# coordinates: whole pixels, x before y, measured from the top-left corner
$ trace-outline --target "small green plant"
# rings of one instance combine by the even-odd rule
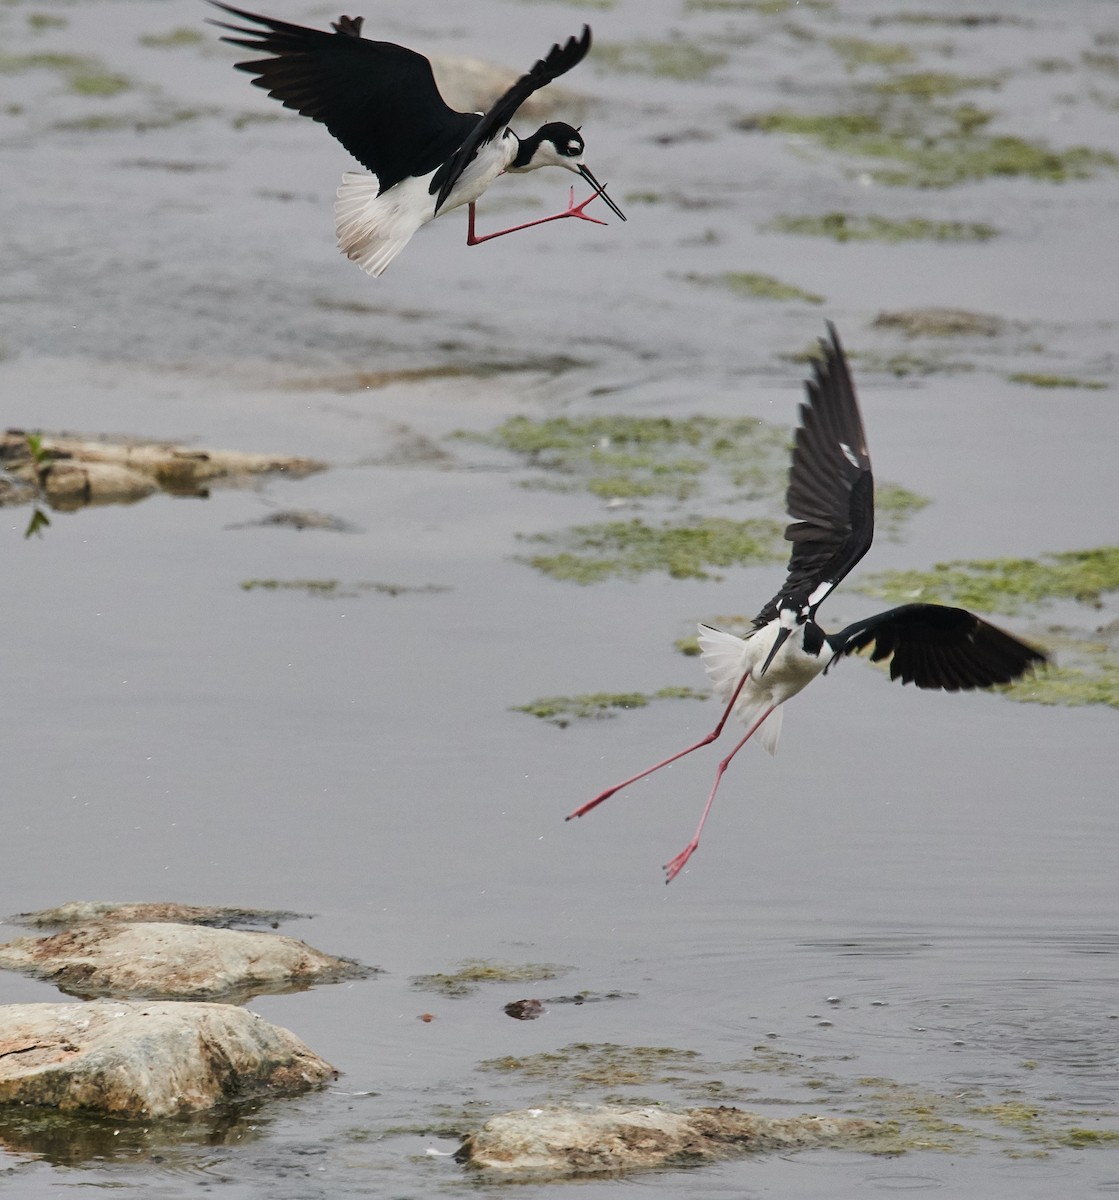
[[[34,468],[36,495],[33,505],[32,515],[24,534],[25,541],[33,536],[42,537],[44,531],[51,523],[42,504],[42,476],[51,461],[50,453],[44,448],[41,436],[37,434],[26,434],[26,441],[29,454]]]

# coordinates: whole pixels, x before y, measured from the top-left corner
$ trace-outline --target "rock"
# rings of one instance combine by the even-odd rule
[[[281,472],[298,477],[326,468],[324,463],[307,458],[200,449],[134,439],[88,438],[62,434],[39,434],[37,456],[33,455],[26,432],[11,428],[0,437],[0,461],[13,478],[36,486],[54,508],[72,509],[89,504],[134,502],[160,489],[176,494],[203,495],[207,484],[222,480],[229,481],[264,473]]]
[[[274,927],[283,922],[298,919],[309,919],[311,915],[278,910],[266,910],[230,907],[193,905],[171,902],[139,902],[133,903],[73,901],[48,909],[7,917],[9,923],[33,926],[71,926],[94,921],[141,922],[169,922],[226,928],[248,925],[268,925]]]
[[[225,1004],[166,1002],[144,1003],[100,1000],[82,1004],[21,1004],[0,1006],[0,1104],[49,1107],[65,1112],[99,1113],[137,1119],[188,1115],[228,1103],[256,1097],[303,1092],[337,1077],[337,1072],[291,1033],[243,1009]]]
[[[728,1107],[700,1108],[675,1112],[659,1107],[577,1106],[523,1110],[500,1115],[466,1138],[458,1153],[459,1160],[496,1178],[556,1178],[595,1174],[611,1174],[676,1165],[694,1165],[758,1151],[784,1151],[829,1145],[856,1146],[879,1133],[882,1127],[873,1121],[805,1115],[788,1118],[770,1118]]]
[[[995,336],[1003,330],[1005,322],[997,316],[960,309],[931,307],[881,312],[873,323],[876,328],[900,328],[908,337],[927,336],[951,336],[972,335]]]
[[[210,928],[170,923],[141,922],[132,924],[104,922],[80,926],[44,938],[18,938],[0,945],[0,967],[17,970],[55,984],[64,992],[84,997],[103,996],[201,1000],[228,999],[243,1001],[256,994],[299,990],[312,985],[366,976],[376,971],[352,961],[327,955],[298,940],[276,934]]]

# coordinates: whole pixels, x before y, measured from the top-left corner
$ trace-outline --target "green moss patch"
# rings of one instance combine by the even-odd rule
[[[943,187],[995,177],[1019,177],[1052,182],[1092,177],[1102,169],[1119,167],[1119,157],[1110,151],[1081,146],[1057,149],[1040,140],[1033,141],[1013,135],[992,135],[981,132],[992,115],[969,104],[952,106],[934,105],[910,94],[900,98],[877,93],[864,110],[814,114],[779,109],[736,121],[738,128],[812,139],[823,147],[855,159],[870,160],[865,169],[878,183],[918,187]]]
[[[798,235],[830,237],[838,242],[859,241],[875,241],[889,243],[928,241],[966,243],[987,241],[997,236],[999,231],[986,223],[932,220],[924,218],[895,220],[875,215],[858,216],[841,212],[832,212],[816,216],[799,216],[783,215],[764,226],[764,230]]]
[[[1010,692],[1011,698],[1020,702],[1067,706],[1102,705],[1119,708],[1119,625],[1113,625],[1092,634],[1061,627],[1044,629],[1041,640],[1056,659],[1045,670],[1017,684]]]
[[[641,40],[626,44],[596,43],[593,58],[593,63],[603,69],[685,81],[704,80],[712,71],[726,62],[727,56],[724,52],[708,49],[681,38],[663,41]]]
[[[752,496],[778,492],[783,486],[789,451],[788,434],[755,418],[730,419],[700,416],[678,419],[604,414],[596,417],[535,420],[516,416],[487,434],[457,432],[456,438],[480,442],[515,453],[550,477],[525,480],[526,486],[545,486],[558,490],[584,489],[605,500],[662,497],[679,502],[700,494],[711,474]]]
[[[554,534],[536,534],[524,540],[559,548],[557,553],[532,555],[521,559],[554,579],[586,584],[613,577],[634,578],[653,571],[662,571],[674,578],[718,579],[712,568],[756,565],[782,561],[786,555],[782,525],[767,519],[737,521],[726,518],[700,518],[681,523],[666,522],[656,527],[638,519],[579,526]]]
[[[524,705],[513,706],[511,711],[526,713],[565,729],[573,720],[612,718],[617,712],[646,707],[655,700],[674,699],[707,700],[710,693],[683,686],[667,686],[653,693],[597,693],[572,696],[558,696],[541,698]]]
[[[132,87],[131,81],[125,76],[109,71],[95,58],[63,53],[33,53],[24,55],[0,54],[0,74],[11,74],[34,70],[50,70],[62,75],[70,91],[82,95],[105,97],[114,96]]]
[[[708,286],[724,287],[736,295],[752,298],[771,300],[796,300],[821,305],[826,301],[823,296],[810,292],[766,274],[749,272],[729,271],[715,275],[689,274],[685,276],[688,282]]]
[[[937,97],[951,97],[968,90],[983,89],[998,89],[1002,83],[1001,77],[993,76],[964,76],[947,72],[924,71],[896,74],[885,80],[878,81],[869,86],[878,94],[909,96],[928,100]]]
[[[878,314],[873,323],[874,327],[899,330],[909,337],[943,337],[976,336],[992,337],[1002,332],[1005,326],[1001,318],[994,315],[953,308],[928,307],[924,308],[884,311]]]
[[[883,67],[907,64],[913,61],[913,52],[907,45],[900,43],[890,43],[851,37],[830,38],[828,43],[849,71],[865,66]]]
[[[412,978],[412,985],[417,989],[436,992],[449,998],[459,998],[476,992],[481,983],[521,983],[551,980],[567,972],[572,968],[560,965],[532,963],[518,964],[502,964],[484,960],[466,960],[453,972],[417,976]]]
[[[1094,549],[1060,552],[1037,559],[1002,558],[989,560],[953,561],[939,564],[931,571],[904,570],[883,572],[863,578],[859,590],[896,602],[942,602],[990,613],[1016,614],[1029,607],[1060,599],[1070,599],[1099,606],[1104,594],[1119,589],[1119,545]]]
[[[178,27],[164,34],[143,35],[139,39],[140,44],[147,47],[162,48],[178,48],[197,45],[205,41],[205,36],[201,31],[188,27]]]
[[[445,585],[432,584],[412,585],[365,581],[347,583],[333,579],[318,580],[310,579],[281,580],[276,579],[248,579],[239,584],[244,591],[294,591],[317,597],[338,598],[352,598],[364,592],[372,592],[393,597],[423,593],[437,593],[451,590]]]
[[[1108,385],[1101,381],[1079,379],[1081,378],[1050,374],[1026,372],[1018,372],[1008,375],[1009,382],[1018,383],[1040,388],[1058,388],[1100,390],[1105,389]]]
[[[610,1043],[573,1043],[557,1050],[521,1056],[510,1055],[478,1063],[479,1070],[515,1075],[530,1081],[548,1081],[553,1087],[562,1086],[570,1091],[637,1086],[674,1082],[681,1073],[691,1074],[703,1070],[698,1052],[667,1047],[645,1046],[626,1046]]]

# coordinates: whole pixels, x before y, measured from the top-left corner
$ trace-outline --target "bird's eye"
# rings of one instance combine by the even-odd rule
[[[567,143],[566,152],[568,155],[575,156],[582,152],[582,143],[572,140]]]

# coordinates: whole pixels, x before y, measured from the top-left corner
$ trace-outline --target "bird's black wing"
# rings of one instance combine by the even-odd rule
[[[473,128],[454,156],[432,182],[432,191],[438,190],[436,210],[444,203],[463,171],[481,147],[503,131],[518,109],[531,95],[574,67],[585,57],[591,46],[591,29],[585,25],[579,38],[571,37],[563,44],[554,44],[548,54],[534,65],[528,73],[522,76],[495,102]]]
[[[235,65],[253,76],[253,83],[288,107],[323,124],[361,164],[376,175],[381,193],[408,176],[430,174],[454,152],[478,122],[478,115],[458,113],[446,104],[438,91],[428,59],[405,47],[360,37],[361,18],[340,17],[331,34],[250,13],[213,0],[214,5],[253,26],[247,28],[218,21],[209,22],[242,36],[222,37],[222,41],[273,56]]]
[[[829,323],[829,340],[820,342],[823,358],[813,363],[813,378],[806,382],[807,400],[800,407],[800,425],[796,433],[786,499],[787,510],[794,519],[785,529],[785,537],[793,546],[786,580],[779,592],[754,619],[758,628],[777,618],[781,608],[808,609],[813,617],[819,604],[867,552],[873,540],[874,520],[873,476],[863,426],[847,362],[835,328]]]
[[[836,654],[851,654],[872,645],[871,659],[876,662],[890,657],[890,677],[922,688],[958,691],[1008,683],[1047,660],[1046,655],[964,609],[925,603],[915,603],[895,608],[855,623],[827,638]]]

